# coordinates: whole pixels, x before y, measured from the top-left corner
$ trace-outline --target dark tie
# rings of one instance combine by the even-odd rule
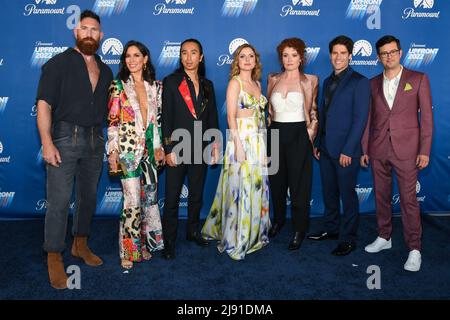
[[[333,76],[325,94],[324,109],[324,113],[323,122],[322,126],[323,126],[322,133],[323,137],[326,133],[326,121],[328,109],[335,91],[339,83],[339,78],[335,76]]]
[[[331,103],[332,98],[337,87],[339,83],[338,78],[336,77],[334,78],[333,78],[329,86],[328,87],[328,93],[325,98],[325,110],[324,108],[325,114],[326,114]]]

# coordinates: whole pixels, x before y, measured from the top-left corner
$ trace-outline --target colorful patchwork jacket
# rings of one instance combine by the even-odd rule
[[[119,153],[119,161],[126,170],[126,172],[132,172],[137,170],[142,158],[145,154],[146,145],[150,162],[155,169],[157,166],[154,157],[154,149],[162,147],[161,120],[162,94],[162,83],[155,80],[152,86],[145,80],[145,86],[147,93],[147,121],[148,125],[145,130],[145,121],[143,121],[135,88],[134,81],[130,75],[129,80],[125,82],[118,79],[113,80],[110,86],[109,91],[110,97],[108,105],[109,112],[108,117],[108,134],[107,153],[109,154],[114,150]]]

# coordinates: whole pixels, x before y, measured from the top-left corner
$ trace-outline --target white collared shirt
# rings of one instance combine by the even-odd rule
[[[392,109],[393,104],[399,84],[403,69],[402,65],[400,71],[394,78],[390,79],[389,80],[386,76],[384,71],[383,74],[383,89],[384,95],[387,101],[389,108]]]

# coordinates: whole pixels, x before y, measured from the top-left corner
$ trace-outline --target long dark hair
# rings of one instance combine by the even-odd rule
[[[178,69],[174,72],[179,73],[183,73],[184,69],[181,59],[181,51],[184,44],[190,42],[194,43],[198,46],[200,54],[201,55],[203,55],[203,59],[200,61],[198,69],[198,74],[199,78],[205,78],[206,76],[205,60],[205,56],[203,54],[203,49],[201,44],[199,40],[191,38],[183,41],[180,46],[180,50],[179,65]]]
[[[198,46],[200,54],[201,55],[203,55],[203,59],[201,60],[199,64],[197,73],[199,78],[199,84],[201,87],[203,91],[205,100],[201,103],[207,104],[208,100],[209,100],[210,94],[209,89],[205,82],[206,77],[205,58],[202,46],[199,40],[191,38],[186,40],[185,40],[181,43],[180,48],[179,66],[175,73],[184,73],[184,68],[181,59],[181,51],[184,44],[190,42],[194,43]]]
[[[134,40],[132,40],[127,42],[120,58],[120,62],[118,76],[121,80],[125,82],[129,80],[130,72],[125,61],[127,52],[130,47],[133,46],[137,47],[138,49],[143,55],[148,57],[147,62],[144,67],[142,71],[142,75],[144,80],[148,82],[152,86],[155,79],[155,70],[151,60],[150,52],[148,48],[143,44]]]

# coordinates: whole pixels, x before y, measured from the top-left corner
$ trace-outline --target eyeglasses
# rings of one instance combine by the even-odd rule
[[[380,52],[379,55],[383,58],[387,58],[389,56],[394,56],[401,50],[399,49],[395,49],[397,50],[393,50],[388,52]]]

